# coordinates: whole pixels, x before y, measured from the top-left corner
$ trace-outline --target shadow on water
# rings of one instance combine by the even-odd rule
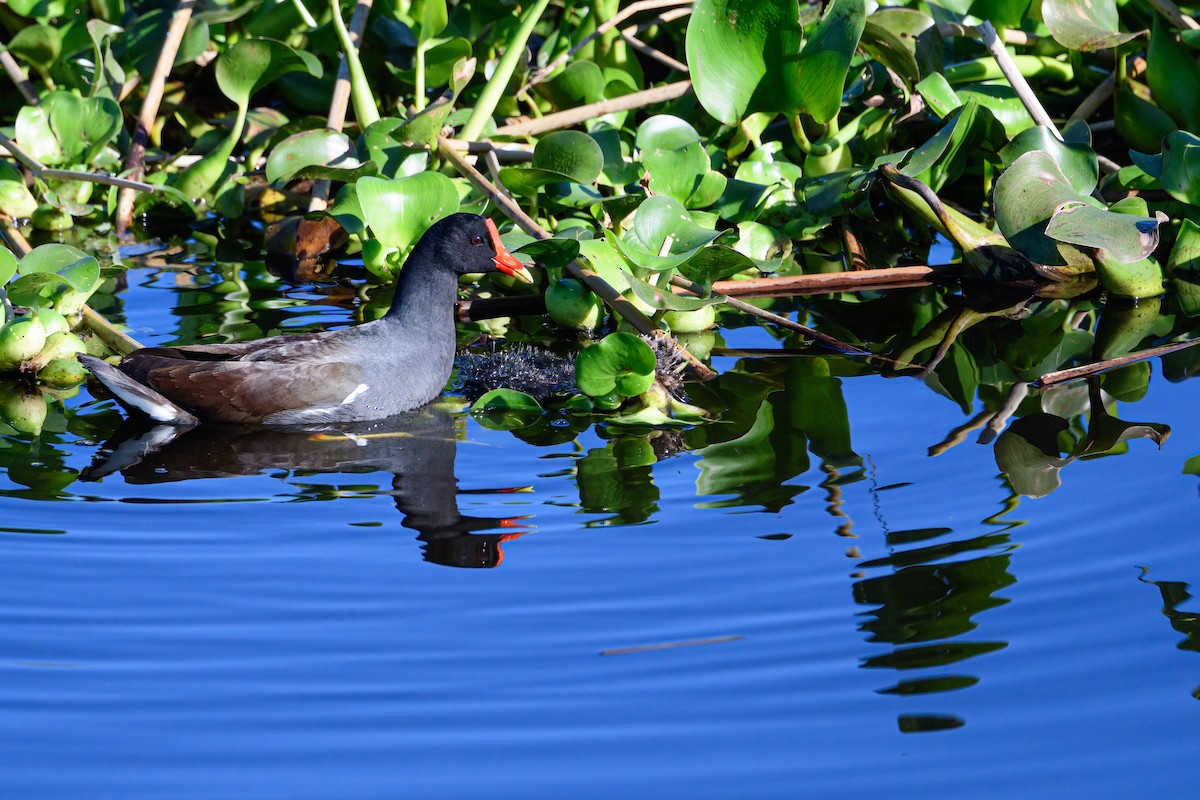
[[[402,525],[417,532],[427,562],[460,567],[497,567],[504,561],[503,543],[521,535],[523,531],[487,532],[520,527],[520,518],[474,517],[461,514],[457,502],[458,489],[454,469],[457,443],[453,415],[443,408],[432,406],[374,423],[315,430],[277,430],[210,425],[184,429],[126,421],[100,451],[94,463],[80,475],[82,480],[98,480],[118,472],[129,484],[155,484],[201,479],[255,475],[284,469],[294,474],[383,472],[392,473],[390,494],[403,518]]]

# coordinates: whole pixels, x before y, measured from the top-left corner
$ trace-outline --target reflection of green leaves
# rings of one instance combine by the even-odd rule
[[[513,430],[527,427],[538,421],[543,416],[543,410],[535,398],[522,392],[510,389],[501,388],[489,391],[480,397],[471,407],[472,415],[485,427],[497,430]]]
[[[625,396],[636,396],[647,390],[653,382],[656,364],[654,353],[646,342],[631,333],[617,332],[608,335],[600,341],[581,350],[576,359],[576,381],[581,391],[593,397],[603,396],[615,390]]]

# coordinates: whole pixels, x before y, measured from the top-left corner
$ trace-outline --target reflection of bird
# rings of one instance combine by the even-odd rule
[[[458,490],[454,469],[456,450],[453,416],[435,404],[378,421],[326,427],[302,432],[250,426],[205,425],[189,429],[166,425],[149,426],[142,420],[129,420],[104,447],[108,453],[82,473],[83,480],[98,480],[119,471],[129,484],[150,484],[209,478],[251,475],[287,470],[341,473],[385,472],[393,474],[390,488],[384,492],[393,496],[404,526],[417,532],[429,561],[453,566],[497,567],[505,557],[500,544],[524,533],[520,518],[467,517],[460,513],[457,500]]]
[[[454,307],[458,274],[498,271],[532,282],[523,265],[505,249],[491,220],[471,214],[455,214],[434,224],[417,243],[400,274],[392,307],[382,319],[348,329],[270,338],[243,343],[151,348],[134,351],[117,368],[87,355],[79,358],[124,406],[165,424],[191,425],[201,421],[274,425],[310,425],[379,419],[423,405],[438,395],[450,376],[455,349]]]

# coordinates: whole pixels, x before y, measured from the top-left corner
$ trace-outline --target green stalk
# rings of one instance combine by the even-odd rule
[[[376,104],[356,49],[351,41],[340,12],[339,0],[330,0],[334,26],[346,60],[351,84],[351,98],[353,103],[355,116],[361,128],[367,127],[380,119]]]
[[[300,0],[291,0],[301,18],[302,21],[311,31],[317,27],[317,23],[309,11]]]
[[[425,87],[425,57],[426,47],[425,42],[419,42],[416,49],[416,54],[414,82],[414,105],[415,111],[419,113],[424,110],[426,106]]]
[[[1027,78],[1041,78],[1067,83],[1074,81],[1074,70],[1070,63],[1043,56],[1020,55],[1012,57],[1021,75]],[[951,85],[1002,79],[1004,77],[995,59],[989,56],[983,58],[947,66],[942,74]]]
[[[525,13],[514,35],[506,45],[505,51],[492,77],[485,86],[471,115],[460,134],[460,138],[469,141],[474,141],[478,139],[500,100],[504,92],[536,24],[549,4],[549,0],[537,0]]]

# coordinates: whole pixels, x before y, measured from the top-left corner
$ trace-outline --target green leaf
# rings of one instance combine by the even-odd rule
[[[1099,176],[1098,159],[1090,144],[1090,133],[1085,122],[1081,127],[1083,135],[1079,140],[1061,139],[1047,126],[1036,126],[1021,132],[999,154],[1006,166],[1025,153],[1042,150],[1051,156],[1073,190],[1080,194],[1089,194],[1095,189]]]
[[[649,176],[649,188],[652,194],[669,196],[686,205],[698,207],[711,204],[724,188],[724,177],[710,171],[709,158],[695,129],[686,121],[670,115],[657,115],[649,118],[638,129],[636,144],[641,152],[641,161]],[[720,179],[720,189],[706,202],[689,203],[695,194],[711,194],[716,184],[703,185],[710,175]]]
[[[437,172],[426,172],[394,180],[371,177],[360,178],[356,183],[358,201],[361,205],[363,220],[377,239],[384,245],[404,250],[412,246],[426,229],[438,220],[459,210],[459,196],[453,180]]]
[[[418,42],[426,43],[438,35],[447,27],[448,17],[446,0],[425,0],[422,8],[421,25],[418,35]]]
[[[532,258],[540,269],[560,269],[576,259],[579,255],[581,242],[575,239],[553,238],[552,239],[538,240],[510,250],[515,254],[521,254]]]
[[[62,50],[63,43],[60,29],[46,25],[34,24],[23,28],[14,35],[8,46],[8,50],[19,60],[32,65],[43,71],[48,71],[58,60]]]
[[[280,42],[264,39],[244,39],[238,41],[218,57],[215,70],[216,80],[221,91],[232,101],[240,107],[246,106],[254,93],[282,75],[294,71],[306,71],[318,79],[323,75],[323,69],[318,59],[311,53],[295,50]]]
[[[1182,222],[1168,261],[1168,268],[1171,275],[1171,281],[1180,310],[1188,317],[1200,316],[1200,225],[1189,219],[1185,218]]]
[[[799,68],[798,90],[802,108],[820,123],[826,123],[836,117],[840,109],[848,69],[864,29],[866,16],[866,0],[830,0],[823,16],[801,52]]]
[[[23,176],[20,171],[7,161],[0,161],[0,211],[15,219],[27,218],[31,216],[37,208],[38,204],[26,185]],[[0,281],[1,286],[5,281]]]
[[[630,274],[626,272],[624,276],[626,282],[635,295],[646,305],[659,310],[682,311],[692,311],[717,302],[716,298],[708,298],[674,293],[668,288],[660,288]]]
[[[958,95],[955,90],[940,71],[927,76],[918,83],[915,88],[932,112],[940,117],[945,118],[955,109],[962,105],[964,101]]]
[[[541,187],[553,183],[590,184],[594,182],[604,166],[604,155],[596,141],[586,133],[575,131],[556,131],[542,138],[535,147],[534,158],[529,167],[505,167],[500,172],[501,181],[512,191],[523,196],[534,196]]]
[[[1173,197],[1179,201],[1193,205],[1200,205],[1200,137],[1187,131],[1173,131],[1164,139],[1161,159],[1162,169],[1160,178],[1163,188]]]
[[[1138,37],[1140,33],[1121,33],[1119,29],[1119,18],[1115,0],[1044,0],[1042,4],[1042,17],[1053,38],[1063,47],[1086,52],[1112,48]]]
[[[364,175],[372,175],[379,168],[372,162],[362,162],[357,158],[354,143],[343,133],[322,128],[293,134],[275,146],[267,160],[266,167],[266,179],[272,183],[285,183],[299,177],[313,177],[336,178],[346,182],[351,182]],[[321,168],[324,174],[314,175],[309,169],[314,167]]]
[[[99,264],[97,259],[72,246],[58,243],[51,243],[38,246],[24,256],[20,261],[19,271],[22,276],[47,273],[56,274],[77,291],[84,292],[92,290],[99,280]]]
[[[1008,243],[1035,262],[1053,267],[1067,267],[1069,271],[1087,272],[1095,268],[1090,255],[1069,244],[1056,241],[1046,234],[1046,226],[1054,215],[1066,204],[1084,204],[1103,209],[1098,201],[1078,193],[1072,188],[1050,155],[1037,150],[1020,155],[997,180],[994,198],[997,224]]]
[[[1193,131],[1200,131],[1200,94],[1195,87],[1200,86],[1200,69],[1191,50],[1176,40],[1174,30],[1164,24],[1159,16],[1155,14],[1152,34],[1146,56],[1147,63],[1146,80],[1150,88],[1154,102],[1184,128]]]
[[[798,90],[801,73],[797,56],[800,52],[802,37],[797,0],[697,0],[686,33],[686,54],[696,96],[708,114],[728,125],[735,125],[745,116],[756,111],[792,111],[804,105]]]
[[[1158,246],[1160,235],[1160,222],[1166,219],[1135,216],[1082,204],[1068,204],[1055,211],[1046,228],[1046,235],[1058,241],[1082,246],[1106,249],[1118,262],[1131,263],[1148,257]]]
[[[633,226],[623,239],[614,235],[606,238],[630,261],[641,268],[657,272],[676,268],[688,261],[704,246],[721,236],[721,232],[704,228],[698,225],[684,206],[672,198],[664,196],[655,196],[647,199],[639,206]],[[670,238],[665,255],[659,255]]]
[[[545,412],[535,398],[522,392],[505,388],[500,388],[485,392],[471,407],[471,413],[482,426],[495,430],[515,430],[527,427],[539,421]]]
[[[18,269],[18,261],[15,255],[6,247],[0,246],[0,287],[3,287],[16,273]]]
[[[594,397],[606,395],[615,390],[625,396],[636,396],[649,389],[654,379],[656,364],[654,353],[646,342],[631,333],[617,332],[608,335],[600,341],[581,350],[576,359],[576,382],[582,392]]]

